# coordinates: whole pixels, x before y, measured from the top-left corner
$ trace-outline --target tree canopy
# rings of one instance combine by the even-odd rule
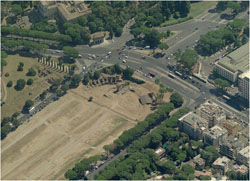
[[[198,54],[195,50],[187,49],[182,53],[182,54],[180,58],[180,62],[184,64],[184,66],[190,70],[195,64],[198,60]]]
[[[64,46],[66,47],[63,47],[63,51],[66,56],[70,57],[77,58],[79,54],[78,50],[77,50],[74,48],[68,46]]]

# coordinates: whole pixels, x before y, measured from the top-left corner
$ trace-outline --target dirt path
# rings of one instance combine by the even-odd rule
[[[3,87],[4,91],[4,98],[2,99],[1,97],[1,102],[4,102],[7,98],[7,91],[4,80],[2,79],[1,78],[1,83]]]

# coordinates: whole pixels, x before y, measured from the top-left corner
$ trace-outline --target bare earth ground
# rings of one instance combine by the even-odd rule
[[[7,138],[2,141],[2,161],[2,169],[1,173],[2,179],[33,179],[64,179],[64,174],[67,169],[72,168],[75,163],[82,158],[101,153],[104,151],[102,147],[107,144],[111,144],[123,131],[132,127],[136,124],[136,120],[143,120],[147,114],[151,112],[149,105],[141,106],[138,100],[138,95],[143,95],[152,91],[157,92],[158,87],[152,83],[147,83],[141,86],[136,85],[131,83],[130,85],[135,89],[135,93],[128,90],[125,94],[114,94],[113,89],[116,85],[108,85],[92,88],[88,88],[82,85],[68,93],[59,100],[49,105],[43,110],[37,114],[28,122],[19,127],[17,130],[9,134]],[[94,97],[93,102],[87,102],[90,96]],[[102,96],[104,93],[109,95],[109,97]]]

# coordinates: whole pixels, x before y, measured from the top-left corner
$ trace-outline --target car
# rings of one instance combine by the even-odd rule
[[[127,59],[128,59],[128,56],[123,56]]]
[[[93,58],[95,59],[96,57],[97,56],[93,54],[92,57]]]
[[[109,56],[111,53],[111,51],[109,51],[108,54]]]
[[[88,59],[92,60],[93,58],[92,57],[88,57]]]
[[[83,70],[87,69],[85,68],[87,67],[83,66]]]
[[[124,59],[121,61],[124,63],[126,63],[126,60]]]
[[[83,56],[80,54],[77,56],[80,58]]]
[[[109,56],[105,56],[106,59],[110,57]]]
[[[120,51],[120,48],[117,48],[117,51]]]
[[[91,54],[88,54],[89,57],[91,57]]]
[[[142,59],[146,59],[146,57],[144,56],[142,56]]]

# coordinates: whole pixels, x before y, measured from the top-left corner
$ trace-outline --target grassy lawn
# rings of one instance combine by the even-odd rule
[[[26,100],[31,99],[31,100],[38,96],[40,94],[46,89],[49,87],[49,83],[45,80],[52,77],[57,78],[62,78],[64,74],[52,71],[49,71],[52,73],[45,77],[39,77],[37,72],[36,76],[30,77],[26,76],[26,74],[31,67],[38,71],[39,67],[42,70],[44,66],[40,64],[37,60],[38,59],[27,57],[22,57],[18,55],[9,55],[6,59],[7,63],[8,62],[7,66],[3,68],[3,74],[2,78],[6,85],[11,79],[13,83],[13,85],[9,89],[7,86],[7,100],[6,98],[5,103],[2,107],[2,117],[11,116],[14,112],[21,111],[22,108]],[[26,84],[24,89],[20,91],[16,91],[14,88],[18,79],[23,79],[26,81],[30,78],[34,79],[33,80],[33,84],[32,85],[28,85]],[[17,69],[19,62],[23,62],[24,64],[23,71],[17,71]],[[10,74],[9,77],[7,77],[3,76],[8,72]],[[2,95],[2,99],[3,97],[5,95]]]
[[[217,4],[217,1],[202,1],[204,2],[192,3],[190,8],[190,12],[188,16],[188,17],[181,18],[177,19],[175,19],[171,16],[169,20],[161,24],[163,25],[160,26],[168,26],[176,24],[183,22],[184,22],[197,16],[205,12],[209,9]]]

